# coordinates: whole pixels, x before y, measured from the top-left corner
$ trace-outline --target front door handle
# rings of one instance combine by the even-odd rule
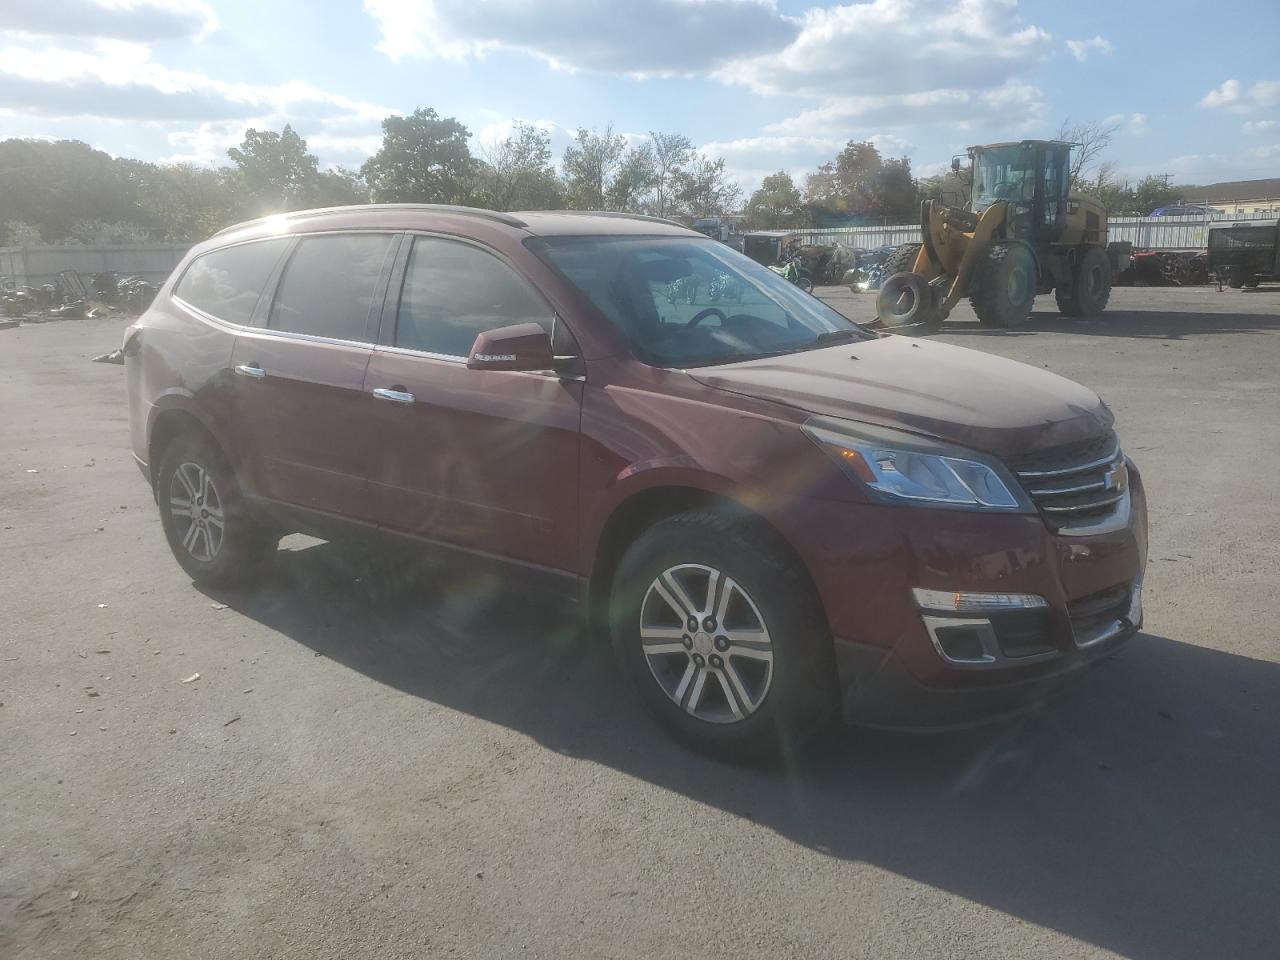
[[[388,388],[381,388],[375,388],[372,392],[374,397],[393,402],[403,404],[412,404],[416,401],[414,395],[402,389]]]
[[[256,363],[250,363],[236,365],[233,371],[238,375],[254,379],[263,379],[266,375],[265,371]]]

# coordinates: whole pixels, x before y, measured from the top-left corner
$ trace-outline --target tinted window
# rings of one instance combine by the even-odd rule
[[[273,302],[269,326],[274,329],[344,340],[373,341],[373,308],[381,303],[382,287],[381,282],[382,268],[392,240],[389,235],[361,234],[308,237],[301,240],[284,271]]]
[[[536,292],[508,266],[490,254],[468,245],[444,240],[421,238],[415,241],[408,264],[400,302],[395,345],[449,356],[467,356],[478,333],[518,323],[535,322],[552,332],[552,311]]]
[[[206,254],[192,261],[175,290],[176,296],[204,312],[231,323],[249,324],[264,286],[289,240],[281,238],[232,246]]]

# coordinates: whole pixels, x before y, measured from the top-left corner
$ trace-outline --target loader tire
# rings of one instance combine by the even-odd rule
[[[1067,284],[1056,289],[1056,298],[1059,309],[1064,315],[1079,318],[1090,318],[1101,314],[1109,301],[1112,284],[1112,270],[1110,260],[1100,247],[1086,247],[1080,257]]]
[[[882,276],[887,278],[899,273],[912,272],[921,246],[921,243],[908,243],[899,246],[885,259],[882,269]]]
[[[974,281],[975,289],[970,298],[970,303],[982,326],[989,328],[1011,328],[1026,320],[1030,313],[1036,292],[1036,270],[1032,255],[1024,245],[1017,243],[994,243],[979,266]]]

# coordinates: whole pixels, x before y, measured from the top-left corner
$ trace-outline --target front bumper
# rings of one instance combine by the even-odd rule
[[[810,547],[805,558],[823,603],[832,634],[845,718],[848,722],[899,727],[947,725],[1002,714],[1048,694],[1060,681],[1114,651],[1141,628],[1141,589],[1147,554],[1146,502],[1140,473],[1131,469],[1129,518],[1122,528],[1091,536],[1055,536],[1039,516],[826,503],[820,517],[799,517],[803,529],[788,532]],[[915,590],[1030,595],[1044,598],[1044,606],[1034,610],[950,613],[920,609],[911,593]]]

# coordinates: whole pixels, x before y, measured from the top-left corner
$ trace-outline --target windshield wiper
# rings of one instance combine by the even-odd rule
[[[825,332],[816,336],[809,346],[814,347],[822,347],[842,343],[846,343],[856,339],[863,339],[863,334],[859,329],[855,328],[844,329]]]

